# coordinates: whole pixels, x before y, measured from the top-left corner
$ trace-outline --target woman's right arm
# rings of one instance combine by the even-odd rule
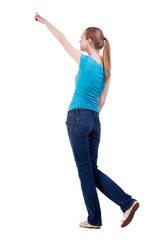
[[[35,20],[40,22],[45,25],[48,29],[53,35],[61,44],[67,52],[78,64],[79,66],[80,62],[80,57],[82,53],[71,45],[63,34],[48,21],[42,17],[37,13],[36,12],[35,19]]]

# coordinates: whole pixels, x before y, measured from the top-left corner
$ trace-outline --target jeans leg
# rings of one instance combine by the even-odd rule
[[[94,179],[93,177],[93,173],[92,166],[90,159],[89,146],[89,138],[88,134],[81,134],[76,131],[76,126],[71,126],[73,127],[68,128],[68,132],[69,138],[73,152],[73,153],[78,171],[79,179],[80,177],[81,187],[84,199],[88,214],[88,221],[90,224],[99,226],[102,225],[101,215],[101,211],[98,197]]]
[[[121,187],[117,185],[114,181],[105,174],[99,170],[97,169],[95,170],[94,171],[94,176],[96,187],[107,197],[115,203],[120,206],[121,210],[124,212],[131,207],[131,206],[135,200],[129,194],[125,193]]]
[[[107,197],[115,203],[120,206],[121,210],[124,212],[129,208],[130,208],[133,203],[136,200],[126,193],[110,178],[105,174],[99,170],[98,171],[97,162],[98,154],[98,150],[100,139],[100,126],[99,122],[95,122],[95,126],[92,131],[89,138],[89,142],[90,150],[89,148],[90,153],[90,157],[92,165],[93,173],[96,187]]]

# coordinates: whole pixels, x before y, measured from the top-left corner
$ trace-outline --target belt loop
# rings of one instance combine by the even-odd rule
[[[100,116],[99,115],[98,113],[94,111],[95,118],[96,117]]]
[[[76,115],[78,115],[78,109],[76,109]]]

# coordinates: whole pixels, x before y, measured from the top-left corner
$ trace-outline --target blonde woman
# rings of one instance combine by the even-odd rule
[[[84,200],[88,215],[87,220],[80,223],[80,227],[98,229],[102,226],[101,211],[97,190],[98,189],[107,197],[120,207],[123,213],[123,217],[121,223],[121,227],[127,226],[132,220],[136,211],[139,206],[139,202],[126,193],[111,179],[108,176],[98,169],[97,161],[98,155],[98,150],[100,139],[100,123],[99,114],[105,102],[109,87],[111,70],[110,47],[109,41],[104,35],[101,29],[94,27],[86,28],[82,35],[80,42],[80,50],[78,50],[72,46],[63,34],[48,21],[36,13],[35,20],[45,25],[55,38],[59,41],[66,51],[74,60],[78,66],[78,71],[75,80],[75,90],[68,110],[66,123],[68,134],[77,168]],[[102,57],[99,53],[102,48],[103,52]],[[82,52],[86,52],[88,54],[83,54]]]

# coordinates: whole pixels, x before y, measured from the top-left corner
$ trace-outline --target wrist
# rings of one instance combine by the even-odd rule
[[[47,24],[47,20],[45,19],[43,19],[42,23],[46,25]]]

